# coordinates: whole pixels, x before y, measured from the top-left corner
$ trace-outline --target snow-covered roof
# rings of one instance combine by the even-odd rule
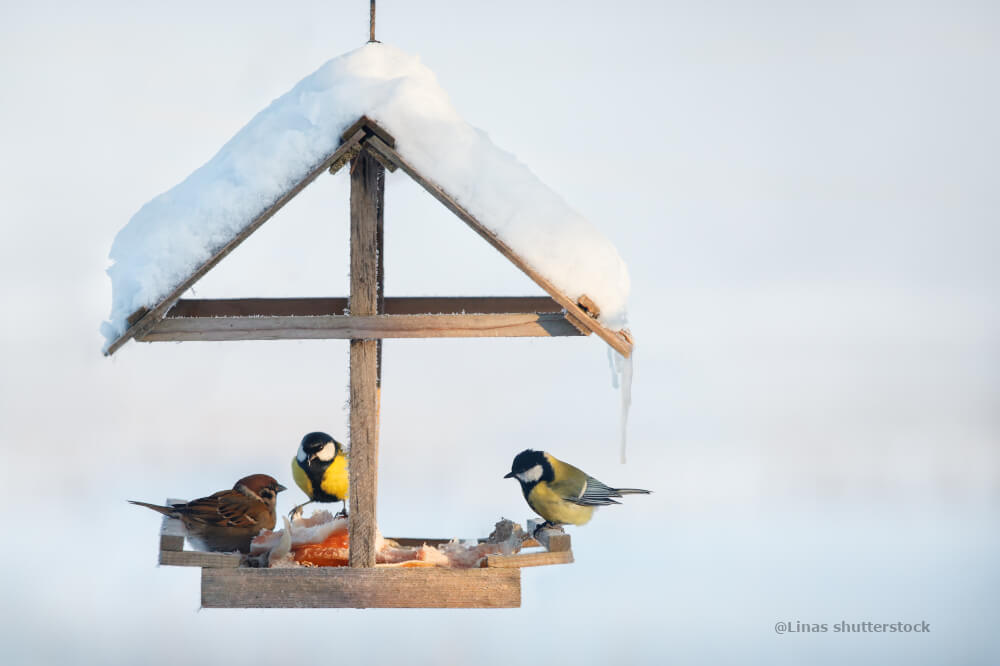
[[[112,309],[101,329],[109,346],[126,332],[130,314],[159,304],[265,210],[299,183],[339,146],[342,132],[363,115],[372,119],[396,138],[395,150],[429,180],[434,182],[534,269],[574,302],[584,294],[600,309],[599,323],[615,331],[625,327],[629,279],[627,268],[613,245],[589,222],[569,206],[511,154],[496,147],[484,132],[466,123],[457,113],[433,73],[415,57],[385,44],[372,43],[331,60],[256,115],[214,157],[179,184],[145,204],[118,233],[111,248]]]

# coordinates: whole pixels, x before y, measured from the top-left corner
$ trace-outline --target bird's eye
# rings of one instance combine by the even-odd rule
[[[274,492],[269,489],[266,488],[261,491],[261,496],[264,498],[269,499],[273,497],[274,497]]]

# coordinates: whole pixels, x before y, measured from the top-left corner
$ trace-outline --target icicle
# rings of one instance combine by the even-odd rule
[[[633,362],[634,352],[627,359],[616,353],[622,366],[620,386],[621,398],[620,429],[620,462],[625,465],[626,462],[627,424],[631,402],[631,391],[633,375]]]
[[[608,357],[612,380],[612,386],[620,391],[621,400],[620,417],[620,460],[622,464],[626,464],[627,424],[631,402],[631,387],[633,376],[633,362],[634,352],[628,359],[608,346]]]
[[[619,379],[619,375],[621,371],[621,366],[618,360],[622,358],[611,346],[606,346],[607,354],[611,376],[612,389],[618,389],[620,385]]]

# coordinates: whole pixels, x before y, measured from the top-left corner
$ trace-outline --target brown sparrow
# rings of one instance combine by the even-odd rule
[[[249,552],[251,539],[264,529],[274,529],[276,520],[276,494],[286,489],[273,478],[264,474],[254,474],[238,480],[232,490],[219,491],[209,496],[188,502],[164,506],[130,500],[131,503],[146,507],[163,514],[181,520],[189,538],[194,544],[207,550]]]

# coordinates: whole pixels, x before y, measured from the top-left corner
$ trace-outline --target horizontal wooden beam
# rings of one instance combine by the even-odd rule
[[[524,313],[518,314],[381,315],[357,316],[346,315],[166,318],[137,340],[145,342],[170,341],[221,341],[244,340],[311,339],[445,338],[467,337],[540,337],[581,336],[581,332],[560,313]]]
[[[551,552],[547,551],[506,555],[492,554],[487,556],[483,566],[487,568],[494,568],[505,569],[573,563],[574,559],[571,550]]]
[[[301,568],[255,569],[203,568],[201,607],[210,608],[514,608],[520,606],[520,570],[516,568],[487,568],[458,570],[442,568],[394,568],[305,567]]]
[[[211,552],[201,551],[181,551],[161,550],[159,556],[159,565],[222,568],[235,568],[240,566],[242,562],[242,556],[237,553]]]
[[[334,298],[255,298],[233,299],[182,299],[167,313],[167,318],[200,317],[234,317],[339,315],[348,313],[349,301],[346,297]],[[534,297],[385,297],[385,314],[401,315],[467,313],[474,314],[539,313],[557,313],[562,311],[562,307],[548,296]]]

